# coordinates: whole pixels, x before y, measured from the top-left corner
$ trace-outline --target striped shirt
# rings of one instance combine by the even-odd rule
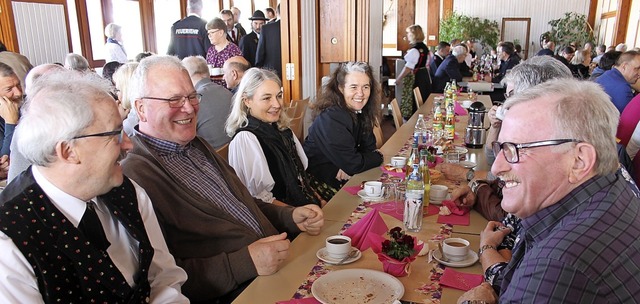
[[[504,278],[501,288],[500,303],[632,303],[640,298],[640,201],[638,197],[638,189],[622,169],[615,174],[595,177],[579,186],[558,202],[522,220],[522,225],[511,261],[504,271]]]
[[[174,178],[180,181],[191,191],[197,195],[212,203],[217,207],[235,218],[248,227],[255,231],[259,236],[263,237],[264,233],[257,220],[248,208],[231,193],[219,169],[216,164],[208,159],[204,152],[194,147],[192,143],[182,146],[176,143],[152,137],[135,130],[135,135],[140,136],[145,143],[158,154],[160,160]]]

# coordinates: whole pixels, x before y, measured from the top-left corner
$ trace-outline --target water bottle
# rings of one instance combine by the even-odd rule
[[[423,219],[424,197],[424,183],[419,161],[413,161],[411,174],[407,178],[405,196],[403,221],[405,230],[411,232],[419,232],[421,229]]]
[[[423,114],[419,114],[414,130],[413,136],[414,138],[414,142],[418,144],[418,149],[421,150],[426,147],[427,143],[427,127],[425,119]]]

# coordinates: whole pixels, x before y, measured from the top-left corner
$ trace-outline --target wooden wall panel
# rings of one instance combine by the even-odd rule
[[[454,11],[454,0],[443,0],[442,5],[443,3],[443,13],[442,17],[444,18],[445,17],[450,13]],[[486,2],[484,1],[478,1],[478,4],[482,5],[486,5]],[[500,7],[498,6],[493,6],[496,7]]]
[[[631,6],[631,0],[618,0],[618,14],[614,31],[616,33],[614,41],[614,44],[625,43],[627,31],[627,27],[629,23],[629,13]]]
[[[409,43],[406,39],[406,28],[411,25],[415,24],[415,0],[398,0],[397,7],[397,50],[403,51],[403,52],[409,49]]]
[[[427,21],[427,26],[425,36],[425,43],[429,46],[437,46],[440,40],[439,37],[440,12],[440,0],[428,0],[428,7],[427,12],[428,16]]]
[[[319,7],[319,13],[320,25],[319,29],[320,43],[320,61],[323,63],[338,62],[354,60],[356,51],[356,29],[355,22],[356,16],[354,0],[345,1],[343,0],[320,0]]]
[[[8,50],[19,53],[18,39],[15,30],[15,24],[11,2],[11,0],[0,0],[0,11],[3,13],[0,13],[0,37]]]

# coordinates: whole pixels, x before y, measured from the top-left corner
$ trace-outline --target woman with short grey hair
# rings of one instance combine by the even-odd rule
[[[105,61],[106,63],[114,61],[125,64],[127,61],[127,55],[123,45],[122,32],[122,28],[120,25],[113,23],[109,23],[105,28],[104,34],[107,38],[104,48]]]

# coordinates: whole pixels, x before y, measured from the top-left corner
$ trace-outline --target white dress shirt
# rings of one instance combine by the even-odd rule
[[[149,269],[148,278],[151,288],[151,303],[189,303],[188,299],[181,294],[181,286],[187,279],[186,272],[177,266],[173,257],[169,252],[150,200],[145,191],[138,185],[132,181],[136,191],[139,210],[152,246],[155,252]],[[6,234],[0,232],[0,290],[0,303],[44,303],[39,291],[36,275],[30,264],[13,242]],[[111,244],[107,250],[108,254],[131,287],[138,267],[138,249],[139,242],[130,236],[123,225],[110,215],[108,209],[101,200],[94,198],[96,205],[96,212],[101,222],[107,238]],[[68,219],[70,223],[77,227],[86,209],[86,202],[65,193],[50,182],[33,165],[32,170],[35,180],[56,208]]]
[[[272,203],[275,199],[272,192],[275,182],[269,169],[268,163],[261,146],[257,138],[253,133],[246,131],[240,131],[229,144],[228,157],[229,162],[242,182],[247,188],[252,196],[265,202]],[[308,167],[308,160],[300,143],[297,138],[293,136],[295,143],[297,153],[305,169]]]

